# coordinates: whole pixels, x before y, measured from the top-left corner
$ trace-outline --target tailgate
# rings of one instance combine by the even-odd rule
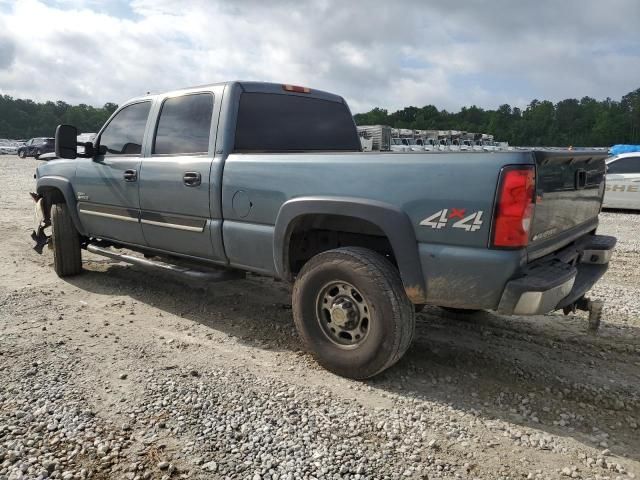
[[[532,224],[528,252],[530,261],[561,248],[586,233],[595,229],[603,198],[606,167],[605,165],[606,151],[533,151],[536,165],[536,204]]]

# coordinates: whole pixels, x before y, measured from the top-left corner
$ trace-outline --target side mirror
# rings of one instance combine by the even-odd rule
[[[76,127],[69,125],[61,124],[56,128],[55,139],[55,153],[58,158],[71,159],[77,159],[77,140],[78,132]]]

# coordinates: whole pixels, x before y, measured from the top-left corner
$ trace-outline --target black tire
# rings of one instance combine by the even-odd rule
[[[37,159],[38,159],[41,154],[41,151],[40,150],[36,150],[34,153],[34,158]]]
[[[23,159],[27,157],[26,152],[24,149],[22,149],[18,151],[18,156]]]
[[[364,379],[372,377],[393,365],[402,357],[412,342],[415,328],[414,307],[405,293],[399,273],[389,260],[374,251],[357,247],[346,247],[320,253],[306,263],[298,276],[293,289],[292,307],[295,325],[305,347],[323,367],[341,376],[356,379]],[[333,317],[323,318],[321,293],[331,284],[344,282],[356,288],[356,294],[368,307],[366,335],[354,345],[346,346],[337,344],[327,331],[327,325],[332,325]]]
[[[80,237],[74,225],[65,203],[53,204],[51,210],[52,231],[51,240],[53,249],[54,261],[54,270],[59,277],[64,277],[80,274],[82,267]]]

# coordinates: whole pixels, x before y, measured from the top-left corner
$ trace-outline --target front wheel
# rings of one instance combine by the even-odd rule
[[[341,376],[356,379],[370,378],[395,364],[407,350],[412,340],[415,328],[414,308],[405,293],[398,271],[386,258],[371,250],[357,247],[346,247],[319,253],[305,264],[294,285],[292,302],[294,321],[298,332],[305,346],[323,367]]]
[[[61,203],[52,205],[51,210],[52,234],[51,239],[54,258],[54,270],[59,277],[63,277],[75,275],[81,273],[82,267],[80,237],[74,225],[68,210],[68,206],[64,203]]]
[[[18,153],[19,158],[23,158],[22,159],[26,158],[27,154],[26,156],[26,151],[24,150],[19,150]]]

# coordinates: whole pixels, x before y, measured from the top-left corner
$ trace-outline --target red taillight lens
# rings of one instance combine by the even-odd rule
[[[499,247],[514,248],[523,247],[528,244],[530,227],[534,209],[535,175],[534,166],[509,166],[502,169],[499,192],[494,216],[493,239],[493,247]]]

